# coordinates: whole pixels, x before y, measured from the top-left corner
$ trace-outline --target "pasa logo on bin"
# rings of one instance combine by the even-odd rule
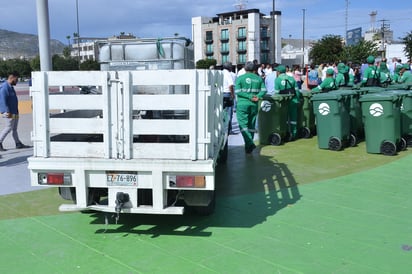
[[[378,117],[384,114],[383,107],[381,104],[377,103],[374,103],[370,105],[369,110],[370,114],[375,117]]]
[[[269,101],[265,100],[264,99],[261,103],[261,110],[264,112],[269,112],[271,109],[271,105],[272,105]]]
[[[330,106],[326,103],[321,103],[318,108],[319,113],[324,116],[329,114],[330,112]]]

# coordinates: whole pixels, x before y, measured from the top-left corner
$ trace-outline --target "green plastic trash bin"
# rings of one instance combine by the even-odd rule
[[[405,97],[403,99],[401,107],[401,135],[406,141],[408,147],[412,147],[412,91],[409,91]]]
[[[349,144],[351,139],[350,128],[350,117],[346,106],[345,105],[345,96],[338,93],[321,93],[312,95],[313,109],[315,114],[318,143],[319,148],[324,149],[328,149],[338,151]]]
[[[361,106],[359,101],[360,95],[366,91],[360,90],[339,89],[339,90],[332,91],[329,93],[336,93],[341,94],[344,98],[345,106],[350,116],[350,132],[352,133],[350,146],[355,146],[358,142],[358,141],[364,137],[364,131],[363,126]]]
[[[365,133],[366,149],[368,153],[380,153],[386,155],[395,155],[401,145],[400,114],[401,98],[395,93],[382,92],[380,93],[371,93],[361,96],[360,100],[362,108],[362,113],[364,118],[365,128]]]
[[[315,118],[315,116],[313,112],[313,104],[311,100],[312,94],[312,92],[310,91],[305,90],[301,90],[302,98],[298,111],[298,119],[297,123],[298,129],[298,133],[300,138],[309,138],[315,135],[316,131]]]
[[[277,94],[273,95],[265,95],[263,99],[259,103],[258,123],[259,143],[262,145],[279,145],[289,138],[290,134],[289,132],[288,117],[288,106],[291,99],[293,95],[284,94]]]

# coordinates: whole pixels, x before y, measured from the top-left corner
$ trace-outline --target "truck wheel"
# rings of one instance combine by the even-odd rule
[[[328,144],[328,148],[331,150],[336,151],[340,151],[342,148],[342,144],[341,140],[337,137],[331,137]]]
[[[76,202],[76,195],[75,188],[73,187],[59,187],[58,190],[59,194],[63,199],[72,201]]]
[[[218,164],[223,164],[227,162],[228,154],[228,141],[226,141],[224,148],[219,151],[219,155],[217,160]]]
[[[269,137],[269,142],[272,146],[273,145],[277,146],[281,144],[282,139],[280,135],[281,134],[276,133],[272,133]]]
[[[397,147],[396,146],[393,142],[389,141],[384,141],[381,145],[380,149],[381,153],[382,154],[387,156],[391,156],[395,155],[397,151]]]
[[[213,197],[210,202],[207,206],[193,206],[193,209],[197,215],[206,216],[208,216],[214,213],[216,201],[215,200],[215,195],[213,195]]]

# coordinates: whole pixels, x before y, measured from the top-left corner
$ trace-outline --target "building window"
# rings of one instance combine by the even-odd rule
[[[208,56],[213,55],[214,51],[213,50],[213,44],[207,44],[206,47],[206,55]]]
[[[222,55],[222,64],[229,61],[229,55]]]
[[[262,38],[266,38],[270,37],[268,35],[268,27],[264,26],[262,27],[261,28],[261,36]]]
[[[213,41],[213,32],[211,31],[206,31],[206,39],[204,40],[209,41]]]
[[[227,29],[222,29],[221,32],[221,39],[222,41],[227,40],[229,40],[229,30]]]
[[[246,63],[246,54],[239,54],[238,57],[238,62],[239,64],[243,64]]]
[[[261,43],[261,50],[265,51],[268,50],[269,50],[269,41],[267,40],[262,40]]]
[[[245,39],[246,37],[246,28],[244,27],[240,27],[242,28],[238,28],[238,37],[236,38],[241,39]]]
[[[238,51],[246,51],[246,41],[238,41]]]
[[[229,44],[228,42],[224,42],[222,43],[221,44],[221,53],[224,54],[229,54]]]
[[[260,58],[261,56],[261,58],[260,62],[263,63],[269,63],[269,55],[266,51],[265,53],[261,53]]]

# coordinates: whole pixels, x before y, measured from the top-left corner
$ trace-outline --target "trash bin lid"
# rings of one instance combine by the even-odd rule
[[[399,99],[399,97],[398,95],[394,93],[389,93],[383,92],[381,93],[370,93],[363,95],[361,95],[359,101],[361,102],[380,101],[395,101]]]
[[[333,100],[340,100],[342,99],[342,95],[338,93],[334,92],[330,92],[326,93],[319,93],[313,94],[313,95],[311,99],[313,101]]]
[[[295,95],[289,94],[275,94],[271,95],[269,94],[265,94],[263,97],[264,100],[274,101],[278,101],[289,100]]]
[[[359,94],[356,91],[344,89],[337,89],[339,90],[335,90],[328,92],[331,93],[336,93],[340,94],[344,96],[351,96]]]

